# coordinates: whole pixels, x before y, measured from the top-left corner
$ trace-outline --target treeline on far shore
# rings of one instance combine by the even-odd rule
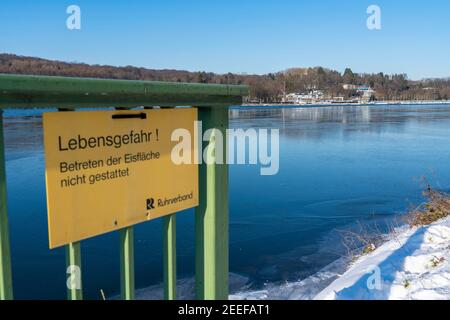
[[[305,93],[315,89],[323,91],[329,97],[343,97],[347,99],[358,96],[357,90],[344,89],[344,84],[363,85],[371,88],[375,91],[373,99],[378,100],[450,100],[450,79],[426,79],[418,81],[409,80],[406,74],[397,74],[389,75],[381,73],[373,74],[366,74],[354,73],[349,67],[342,73],[321,67],[307,68],[294,68],[278,72],[263,75],[249,74],[219,74],[208,72],[194,72],[179,70],[156,70],[131,66],[118,67],[103,65],[89,65],[84,63],[55,61],[32,57],[27,57],[10,54],[0,54],[0,73],[81,77],[179,82],[227,84],[245,84],[249,86],[251,93],[247,100],[265,103],[280,102],[287,93]]]

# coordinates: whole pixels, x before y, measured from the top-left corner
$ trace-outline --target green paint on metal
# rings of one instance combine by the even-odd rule
[[[83,300],[82,283],[82,274],[81,251],[81,247],[80,242],[66,244],[66,264],[68,277],[67,284],[67,296],[68,300]]]
[[[133,227],[128,227],[119,231],[120,243],[120,252],[121,292],[121,296],[123,300],[134,300],[135,296],[135,286],[134,263],[134,232]]]
[[[11,267],[10,244],[9,237],[9,228],[7,204],[6,176],[5,163],[4,139],[3,132],[3,113],[0,109],[0,184],[0,300],[13,300],[13,295],[12,276]]]
[[[8,75],[0,74],[0,109],[13,108],[33,108],[37,107],[56,108],[67,111],[77,108],[123,108],[159,106],[169,107],[180,106],[192,106],[199,107],[199,120],[203,121],[203,129],[216,128],[225,136],[225,130],[228,126],[228,106],[242,104],[242,97],[250,94],[247,86],[174,83],[57,77]],[[196,211],[196,295],[198,299],[228,299],[228,166],[224,164],[201,164],[200,169],[199,185],[200,191],[200,204]],[[3,132],[3,125],[0,132],[0,265],[0,299],[13,299],[6,199],[6,186]],[[164,219],[164,267],[165,299],[176,299],[176,225],[175,214]],[[122,298],[128,300],[135,298],[133,226],[119,231],[120,239],[121,286]],[[67,264],[81,266],[80,243],[67,245]],[[82,299],[82,289],[78,290],[68,290],[69,299]],[[206,146],[215,147],[215,137],[213,134]]]
[[[228,272],[229,268],[228,255],[228,166],[224,164],[205,164],[200,165],[199,188],[200,205],[196,208],[196,297],[200,300],[228,300]],[[199,109],[199,118],[202,122],[204,132],[212,127],[218,129],[224,137],[228,124],[228,108],[209,108]],[[215,148],[215,136],[214,133],[206,144],[209,148]],[[217,153],[213,152],[210,157],[215,157]],[[226,144],[223,149],[226,150]],[[204,145],[201,150],[205,149]]]
[[[177,270],[176,263],[176,216],[174,213],[173,215],[167,216],[163,218],[164,225],[163,226],[163,260],[164,282],[164,300],[176,300],[176,274]]]
[[[242,86],[207,84],[180,83],[141,81],[58,77],[12,75],[0,74],[0,108],[41,107],[77,108],[88,107],[127,107],[164,105],[165,106],[194,105],[198,107],[221,105],[226,104],[230,105],[241,104],[243,96],[248,95],[248,87]]]

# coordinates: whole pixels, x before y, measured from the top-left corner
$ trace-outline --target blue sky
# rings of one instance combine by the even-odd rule
[[[450,0],[409,1],[403,0],[294,0],[158,0],[97,1],[89,0],[2,0],[0,4],[0,52],[95,64],[132,65],[157,69],[167,68],[196,71],[262,73],[275,72],[291,67],[322,66],[342,71],[348,66],[357,72],[407,73],[411,79],[450,76]],[[371,3],[380,6],[382,13],[382,30],[371,31],[366,28],[367,15],[366,10]],[[66,8],[72,4],[80,6],[82,14],[82,30],[67,30],[66,25]]]

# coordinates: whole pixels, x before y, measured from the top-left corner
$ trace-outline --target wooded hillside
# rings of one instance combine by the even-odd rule
[[[251,92],[251,99],[266,103],[279,102],[286,93],[299,92],[306,92],[314,88],[322,90],[328,95],[350,97],[357,93],[351,90],[343,90],[343,84],[367,85],[375,90],[375,99],[380,100],[447,100],[450,96],[450,79],[434,79],[418,81],[409,81],[406,74],[387,75],[382,73],[374,74],[357,74],[348,69],[342,74],[336,71],[320,67],[308,68],[294,68],[283,71],[263,75],[225,74],[217,74],[209,72],[192,72],[180,70],[156,70],[136,67],[132,66],[118,67],[103,65],[90,65],[82,63],[54,61],[39,58],[18,56],[11,54],[0,54],[0,73],[17,74],[66,76],[137,80],[231,84],[246,84],[250,86]]]

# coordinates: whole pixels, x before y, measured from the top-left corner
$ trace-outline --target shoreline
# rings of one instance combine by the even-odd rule
[[[330,286],[344,274],[353,266],[354,262],[358,260],[363,248],[352,248],[353,253],[350,255],[343,252],[334,260],[324,265],[313,273],[306,277],[284,282],[280,281],[272,282],[267,282],[264,287],[248,289],[252,282],[247,282],[246,286],[235,292],[230,294],[229,299],[238,301],[245,300],[313,300],[323,291]],[[383,216],[378,220],[372,222],[376,225],[387,224],[395,224],[397,232],[401,232],[408,227],[402,224],[398,225],[398,220],[405,215],[403,213],[391,215],[387,217]],[[338,236],[338,247],[341,247],[341,241],[340,236],[335,233],[335,230],[330,230],[323,239],[327,243],[334,243],[335,237]],[[380,235],[383,240],[383,244],[392,240],[392,234],[387,230]],[[344,227],[344,230],[353,230],[353,227],[357,227],[359,222],[355,221]],[[330,247],[326,245],[325,250],[329,251]]]
[[[340,276],[316,296],[313,300],[426,300],[430,299],[447,300],[450,294],[450,266],[448,261],[450,254],[450,216],[429,225],[411,228],[400,229],[385,243],[369,254],[360,256],[345,273]]]
[[[447,278],[450,273],[450,216],[425,226],[411,228],[406,225],[396,228],[395,232],[386,236],[386,241],[369,254],[359,256],[356,260],[346,257],[341,257],[307,278],[283,284],[268,284],[267,288],[252,290],[241,290],[229,295],[229,299],[234,301],[251,300],[372,300],[408,300],[447,299],[450,294],[450,280],[442,284],[436,284],[436,279]],[[379,274],[379,287],[371,288],[368,284],[372,283]]]
[[[346,106],[378,106],[401,105],[446,105],[450,104],[450,100],[422,100],[420,101],[383,101],[364,103],[325,103],[303,104],[277,103],[268,103],[260,104],[244,103],[239,107],[254,107],[258,108],[269,107],[284,107],[288,108],[315,107],[326,107],[337,106],[341,107]]]

